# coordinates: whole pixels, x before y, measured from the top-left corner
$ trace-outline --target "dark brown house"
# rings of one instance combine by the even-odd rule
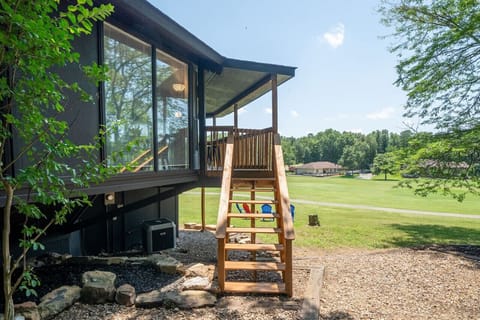
[[[71,140],[86,143],[98,135],[100,126],[117,129],[107,137],[98,161],[105,159],[125,166],[125,170],[100,185],[93,186],[87,190],[94,206],[72,213],[67,223],[59,229],[50,243],[57,250],[79,255],[121,251],[142,247],[142,226],[145,222],[161,218],[169,219],[178,227],[178,194],[196,187],[221,186],[222,190],[216,235],[218,242],[218,269],[220,290],[247,292],[277,292],[292,295],[291,276],[293,228],[278,131],[278,113],[277,88],[296,74],[294,67],[240,60],[224,57],[145,0],[94,0],[95,3],[111,2],[115,7],[115,13],[105,21],[96,24],[92,35],[74,40],[82,65],[96,62],[109,66],[110,80],[96,86],[85,82],[77,66],[68,66],[58,72],[64,79],[78,81],[96,100],[88,105],[70,96],[69,117],[76,117],[71,130]],[[255,221],[266,216],[251,214],[251,228],[236,229],[231,226],[233,220],[239,218],[232,210],[236,192],[247,192],[252,195],[247,202],[255,213],[255,207],[264,202],[254,198],[259,189],[263,192],[271,189],[274,222],[271,227],[256,228]],[[237,127],[237,110],[269,92],[272,98],[272,122],[260,131]],[[282,275],[279,283],[257,283],[253,282],[231,283],[225,280],[229,270],[269,270]],[[252,240],[258,233],[273,233],[278,235],[278,243],[236,246],[228,242],[228,235],[233,232],[251,233]],[[267,263],[256,262],[256,251],[279,251],[280,260]],[[240,262],[228,261],[228,251],[241,250],[252,252],[252,260]],[[233,113],[235,119],[231,126],[206,126],[208,118],[214,119]],[[123,151],[123,157],[113,160],[110,155],[117,151]],[[14,137],[11,154],[15,156],[17,142]],[[132,149],[121,149],[135,140]]]

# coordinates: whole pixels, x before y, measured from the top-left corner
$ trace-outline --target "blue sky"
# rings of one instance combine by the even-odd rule
[[[391,39],[380,39],[389,32],[380,22],[380,17],[376,10],[380,0],[302,0],[296,1],[274,0],[246,0],[238,1],[204,0],[200,1],[182,0],[148,0],[162,11],[225,57],[298,67],[296,77],[279,87],[279,132],[285,136],[303,136],[330,128],[338,130],[367,133],[377,129],[399,132],[406,129],[405,122],[411,122],[402,117],[406,94],[392,84],[396,78],[395,68],[396,57],[387,50]],[[244,127],[263,128],[271,125],[271,96],[267,95],[244,108],[239,116],[239,126]],[[217,123],[231,125],[233,120],[226,116]]]

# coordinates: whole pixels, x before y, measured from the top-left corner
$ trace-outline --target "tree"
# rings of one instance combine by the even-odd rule
[[[0,1],[0,103],[0,188],[5,202],[3,206],[2,259],[4,306],[5,319],[13,320],[13,292],[20,287],[27,295],[34,294],[39,281],[23,262],[29,250],[35,250],[43,247],[39,239],[51,225],[64,223],[67,215],[76,207],[89,204],[88,196],[76,190],[87,188],[90,184],[100,182],[113,172],[98,160],[100,137],[93,137],[90,144],[78,145],[68,139],[70,123],[62,120],[66,92],[73,92],[85,101],[89,98],[77,83],[67,83],[54,70],[70,64],[79,64],[79,55],[73,51],[72,42],[74,38],[91,32],[94,21],[102,20],[114,10],[110,4],[94,8],[92,0],[79,0],[74,4],[68,5],[64,11],[59,9],[59,0],[30,1],[14,0]],[[23,220],[22,238],[18,240],[21,251],[18,256],[12,257],[10,247],[11,222],[13,216]],[[88,78],[95,82],[104,78],[105,70],[94,64],[81,67]],[[13,273],[19,268],[24,270],[19,278],[13,278]],[[12,151],[12,140],[17,148]]]
[[[423,124],[433,124],[440,132],[430,137],[422,136],[409,146],[410,150],[405,152],[410,167],[436,180],[422,180],[414,187],[416,192],[424,195],[434,192],[440,192],[462,200],[466,193],[480,193],[480,183],[478,175],[472,174],[480,163],[480,155],[472,137],[479,133],[480,129],[480,2],[476,0],[440,0],[436,1],[418,0],[403,0],[396,2],[385,0],[380,9],[385,24],[394,29],[392,36],[394,40],[391,50],[398,58],[396,84],[407,92],[406,117],[420,117]],[[467,159],[468,168],[467,175],[460,174],[455,170],[446,170],[460,159]],[[434,167],[425,172],[425,163],[435,163]],[[459,194],[452,190],[463,189]],[[435,170],[441,167],[445,170]]]
[[[288,165],[292,165],[296,163],[295,160],[295,155],[294,142],[295,138],[291,137],[282,137],[281,142],[284,160],[285,164]]]
[[[339,164],[348,169],[353,170],[362,168],[363,161],[364,163],[366,144],[362,142],[351,146],[346,146],[340,159],[339,160]]]
[[[415,193],[422,196],[426,196],[431,193],[440,193],[444,195],[450,196],[461,202],[469,193],[480,195],[480,146],[478,138],[480,135],[480,127],[469,130],[456,131],[444,134],[417,134],[414,138],[410,140],[409,147],[401,150],[404,161],[403,165],[403,172],[419,178],[402,181],[401,185],[414,189]]]
[[[387,178],[387,174],[394,174],[399,171],[399,169],[395,154],[393,153],[380,153],[382,154],[377,154],[373,162],[373,172],[376,174],[384,173],[384,179],[386,182]]]
[[[410,117],[417,116],[421,118],[423,123],[434,124],[438,129],[465,128],[471,128],[479,125],[480,121],[480,35],[480,2],[473,0],[440,0],[436,1],[416,0],[404,0],[393,2],[385,0],[380,10],[383,15],[383,22],[395,30],[392,36],[395,42],[390,51],[397,54],[399,61],[397,68],[398,78],[395,83],[408,93],[406,108],[406,115]]]

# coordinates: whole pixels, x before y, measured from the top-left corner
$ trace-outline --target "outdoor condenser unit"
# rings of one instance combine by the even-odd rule
[[[176,228],[175,223],[167,219],[163,218],[143,222],[143,246],[146,251],[149,254],[153,252],[160,251],[165,249],[174,248],[176,244]]]

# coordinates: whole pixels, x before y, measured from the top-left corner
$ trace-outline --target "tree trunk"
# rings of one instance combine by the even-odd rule
[[[385,172],[384,180],[387,181],[387,172]]]
[[[14,192],[10,184],[4,182],[4,186],[6,191],[6,201],[3,213],[2,247],[3,269],[3,282],[4,304],[4,320],[14,320],[14,311],[13,296],[11,278],[11,268],[10,241],[10,230],[11,226],[10,222],[11,218],[11,210],[13,202],[13,196]]]

